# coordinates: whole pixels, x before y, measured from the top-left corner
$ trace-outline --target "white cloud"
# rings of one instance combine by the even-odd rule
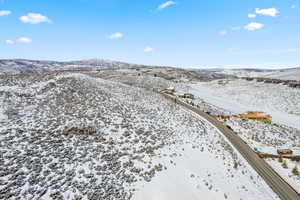
[[[247,24],[244,28],[247,30],[251,31],[258,30],[264,27],[264,24],[254,22],[250,22],[252,23]]]
[[[164,3],[160,5],[159,4],[158,10],[161,10],[165,8],[173,5],[177,3],[174,1],[168,1]]]
[[[248,14],[248,17],[251,18],[255,18],[256,16],[256,14],[250,14],[252,13]]]
[[[52,23],[52,21],[47,17],[38,13],[28,13],[27,15],[23,16],[22,16],[18,19],[24,23],[33,24],[37,24],[45,22],[48,23]]]
[[[123,37],[123,33],[119,32],[118,32],[111,34],[109,37],[109,39],[113,39],[111,40],[115,39],[119,39]]]
[[[148,53],[154,51],[154,48],[150,47],[146,47],[144,50],[144,52]]]
[[[241,29],[241,27],[239,26],[234,27],[230,28],[234,31],[242,30]]]
[[[219,35],[224,36],[228,33],[227,32],[226,30],[223,30],[219,32]]]
[[[6,16],[11,14],[11,11],[7,10],[0,10],[0,16]]]
[[[29,38],[25,37],[21,37],[16,41],[19,43],[30,43],[33,41]]]
[[[259,14],[267,16],[276,17],[279,12],[276,8],[272,8],[264,9],[256,8],[256,14]]]
[[[11,45],[15,43],[14,41],[10,40],[5,40],[5,42],[4,40],[5,44]]]

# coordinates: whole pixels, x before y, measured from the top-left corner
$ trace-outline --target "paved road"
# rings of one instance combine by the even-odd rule
[[[276,194],[283,200],[300,200],[300,195],[286,182],[272,169],[270,165],[267,164],[265,160],[261,159],[242,139],[231,130],[229,129],[216,119],[194,107],[179,100],[171,96],[166,94],[161,94],[165,97],[170,100],[174,101],[179,104],[196,113],[207,120],[219,130],[232,144],[247,161],[253,168],[265,181]]]

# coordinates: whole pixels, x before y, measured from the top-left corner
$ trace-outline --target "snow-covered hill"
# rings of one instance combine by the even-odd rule
[[[193,72],[178,68],[173,67],[153,66],[140,65],[136,64],[132,64],[116,61],[93,59],[89,60],[75,61],[66,62],[48,61],[22,60],[0,60],[0,75],[15,74],[24,74],[37,72],[72,71],[101,71],[106,74],[110,77],[115,76],[127,78],[130,74],[135,76],[138,75],[146,75],[160,77],[168,81],[178,81],[182,82],[197,81],[208,81],[217,79],[221,79],[229,77],[229,76],[223,74],[219,74],[211,72]]]
[[[256,76],[261,74],[261,75],[265,73],[276,72],[274,69],[274,71],[272,70],[267,70],[251,69],[224,69],[217,72],[218,73],[222,74],[233,75],[239,77],[256,77]]]
[[[264,74],[263,77],[270,78],[285,80],[293,80],[300,81],[300,68],[295,68],[293,69],[281,70],[276,72],[272,72]]]
[[[53,72],[53,73],[10,75],[0,77],[0,142],[0,199],[118,199],[122,200],[131,199],[227,199],[275,199],[275,195],[261,178],[231,146],[217,130],[198,116],[148,90],[126,85],[117,80],[117,76],[109,77],[101,72]],[[160,77],[146,75],[143,77],[152,80]],[[105,77],[112,80],[105,80],[98,77]]]
[[[236,113],[242,113],[250,110],[257,111],[263,111],[273,116],[273,121],[300,129],[300,89],[291,88],[285,85],[259,82],[242,80],[232,80],[220,85],[218,81],[214,81],[207,83],[202,83],[192,84],[190,92],[194,93],[198,97],[204,99],[204,100],[217,106]]]
[[[13,60],[0,60],[0,74],[18,74],[22,73],[43,72],[59,71],[72,70],[91,70],[104,69],[111,68],[109,69],[118,68],[125,68],[132,67],[137,65],[120,62],[117,61],[103,60],[96,59],[77,61],[64,62],[50,61],[24,60],[25,59],[15,59]]]
[[[300,68],[292,68],[290,69],[269,70],[258,70],[252,69],[254,70],[244,69],[228,69],[220,71],[217,72],[217,73],[229,75],[233,75],[239,77],[260,77],[277,79],[286,80],[293,80],[300,81]]]

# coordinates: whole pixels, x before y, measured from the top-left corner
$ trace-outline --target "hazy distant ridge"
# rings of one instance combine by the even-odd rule
[[[73,70],[93,70],[109,68],[125,68],[137,66],[144,66],[142,65],[138,65],[115,61],[93,59],[89,60],[75,61],[62,62],[52,61],[43,61],[31,60],[15,59],[10,60],[0,60],[0,74],[19,74],[23,73],[44,72],[56,71]]]

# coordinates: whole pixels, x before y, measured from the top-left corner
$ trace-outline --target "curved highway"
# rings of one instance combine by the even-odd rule
[[[265,181],[274,192],[283,200],[300,200],[300,194],[284,180],[282,179],[280,175],[275,172],[270,165],[267,164],[265,160],[261,159],[238,135],[231,130],[225,126],[219,121],[209,115],[190,105],[179,100],[174,97],[164,93],[161,93],[164,97],[175,102],[175,103],[179,104],[201,116],[201,117],[205,119],[218,129],[231,143],[247,161],[253,168]]]

